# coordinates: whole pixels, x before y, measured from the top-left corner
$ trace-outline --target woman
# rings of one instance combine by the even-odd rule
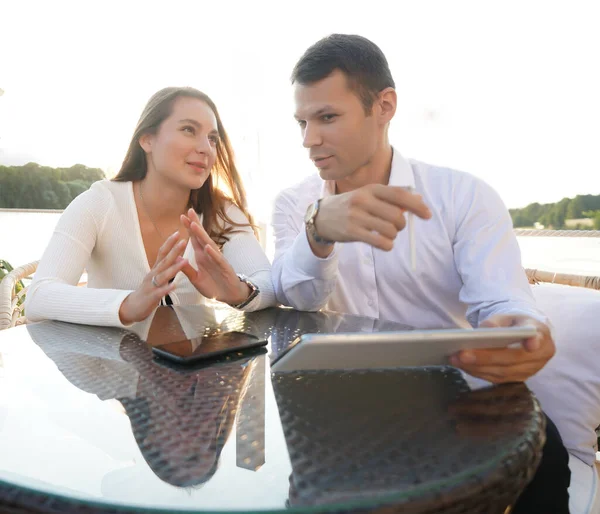
[[[234,162],[231,146],[215,106],[208,96],[192,88],[166,88],[156,93],[148,102],[139,120],[121,169],[114,179],[96,182],[70,204],[61,217],[40,263],[26,298],[26,311],[29,321],[51,319],[95,325],[127,326],[147,318],[159,304],[201,304],[210,298],[244,310],[255,310],[276,304],[270,277],[270,265],[254,234],[247,209],[244,190]],[[88,271],[88,288],[76,287],[84,268]]]

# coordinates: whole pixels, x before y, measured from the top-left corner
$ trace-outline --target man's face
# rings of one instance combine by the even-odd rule
[[[349,177],[358,169],[369,163],[377,148],[380,128],[377,123],[377,116],[366,115],[363,104],[357,94],[349,88],[346,77],[343,72],[336,70],[327,77],[310,85],[295,84],[296,118],[301,128],[304,146],[309,149],[310,157],[318,169],[322,178],[326,180],[339,180]]]

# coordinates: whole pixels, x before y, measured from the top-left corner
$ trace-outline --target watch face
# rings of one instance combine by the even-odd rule
[[[315,201],[308,206],[304,219],[304,223],[309,223],[313,217],[315,213],[317,207]]]

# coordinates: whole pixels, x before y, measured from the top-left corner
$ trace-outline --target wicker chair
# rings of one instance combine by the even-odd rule
[[[525,269],[529,281],[532,285],[540,283],[552,283],[600,290],[600,276],[590,276],[567,274],[530,269]]]
[[[19,301],[23,298],[27,290],[27,286],[16,293],[16,286],[19,281],[32,275],[37,270],[38,260],[16,268],[5,276],[0,283],[0,330],[13,327],[27,322],[23,313],[23,306],[19,305]]]

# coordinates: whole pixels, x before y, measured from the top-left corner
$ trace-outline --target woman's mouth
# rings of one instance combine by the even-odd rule
[[[199,173],[204,173],[207,169],[207,165],[203,163],[199,162],[188,162],[187,164],[195,171]]]

